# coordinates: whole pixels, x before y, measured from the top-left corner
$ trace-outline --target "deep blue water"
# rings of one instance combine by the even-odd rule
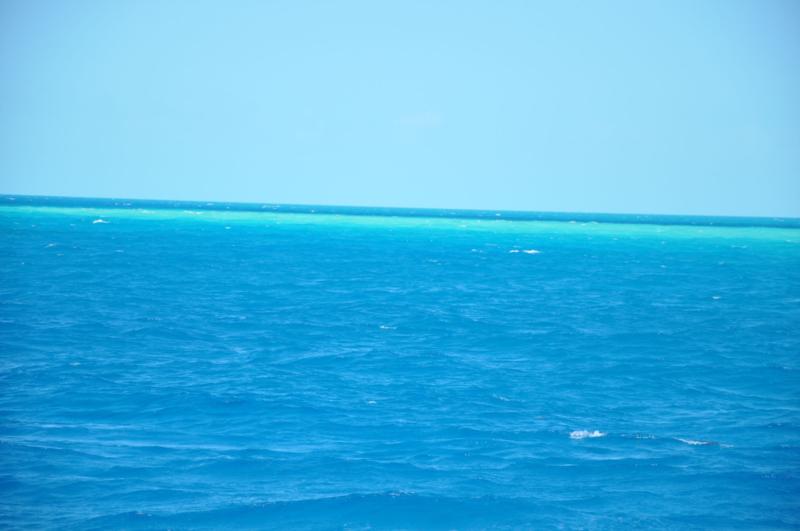
[[[797,220],[476,213],[200,204],[0,197],[0,528],[401,528],[405,529],[542,528],[797,528],[800,524],[800,229]]]

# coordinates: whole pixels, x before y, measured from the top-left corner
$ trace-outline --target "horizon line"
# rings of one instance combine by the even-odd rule
[[[751,226],[800,228],[800,217],[782,216],[748,216],[693,214],[664,214],[623,212],[584,212],[457,208],[381,206],[228,201],[189,199],[166,199],[74,196],[0,193],[0,197],[6,206],[18,198],[29,201],[43,201],[101,203],[93,205],[52,205],[68,207],[138,208],[132,202],[159,203],[158,207],[166,209],[184,208],[189,205],[202,210],[227,210],[261,212],[266,211],[292,213],[357,215],[385,215],[389,216],[482,219],[503,219],[511,221],[565,221],[566,216],[576,217],[575,221],[600,221],[621,223],[736,226]],[[123,201],[129,204],[118,204]]]

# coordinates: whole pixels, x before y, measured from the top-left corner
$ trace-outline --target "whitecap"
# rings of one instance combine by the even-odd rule
[[[693,440],[691,439],[675,438],[679,441],[689,445],[696,446],[715,445],[720,444],[714,441]]]
[[[105,224],[109,223],[109,222],[100,218],[96,219],[91,223],[96,224]]]
[[[540,252],[539,250],[533,249],[530,249],[526,250],[522,250],[523,253],[528,254],[539,254]]]
[[[598,430],[589,431],[587,430],[576,430],[569,433],[571,439],[597,438],[606,436],[607,434]]]
[[[379,328],[383,330],[394,330],[397,328],[394,326],[384,325],[380,325]]]

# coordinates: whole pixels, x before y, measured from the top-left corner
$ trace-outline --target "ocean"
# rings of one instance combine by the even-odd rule
[[[0,196],[0,527],[18,529],[488,529],[707,529],[800,528],[800,221],[780,219],[451,211],[46,198]]]

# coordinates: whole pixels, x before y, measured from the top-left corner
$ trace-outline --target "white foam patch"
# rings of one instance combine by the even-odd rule
[[[588,431],[590,430],[576,430],[569,433],[570,439],[576,439],[576,440],[588,438],[597,438],[606,436],[607,434],[598,430]]]
[[[509,250],[509,253],[516,253],[535,254],[539,254],[540,252],[539,250],[533,249],[519,250],[521,249],[511,249],[513,250]]]
[[[109,223],[109,222],[100,218],[99,218],[91,222],[94,224],[105,224]]]
[[[717,445],[718,443],[711,441],[694,440],[690,439],[677,438],[677,440],[686,444],[694,446]]]

